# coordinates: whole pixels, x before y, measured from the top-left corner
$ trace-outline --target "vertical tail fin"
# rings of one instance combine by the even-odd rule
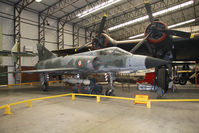
[[[53,58],[58,57],[50,51],[42,45],[41,44],[37,44],[37,46],[39,61],[40,61]]]

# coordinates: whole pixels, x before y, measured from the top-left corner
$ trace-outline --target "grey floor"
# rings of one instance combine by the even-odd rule
[[[199,128],[198,124],[199,118],[199,102],[180,102],[152,103],[152,109],[147,109],[145,105],[135,105],[130,101],[116,100],[103,98],[100,103],[96,103],[96,98],[81,97],[77,97],[75,101],[71,101],[71,97],[63,97],[59,98],[37,101],[33,102],[31,108],[27,108],[25,104],[17,105],[11,108],[12,115],[4,115],[4,110],[0,109],[0,133],[65,133],[69,132],[74,133],[111,133],[131,133],[171,133],[199,133]],[[70,93],[72,89],[67,89],[63,87],[52,86],[48,92],[41,92],[38,86],[31,87],[25,86],[24,87],[0,88],[0,106],[5,104],[28,99],[61,94]],[[195,88],[191,84],[186,86],[176,86],[176,92],[169,91],[163,98],[199,98],[199,88]],[[155,92],[137,91],[135,85],[121,89],[121,86],[117,86],[115,93],[118,96],[122,96],[131,97],[135,94],[149,94],[151,98],[156,98],[157,96]]]

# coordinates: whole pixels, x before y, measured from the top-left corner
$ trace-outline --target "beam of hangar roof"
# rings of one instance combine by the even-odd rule
[[[161,10],[152,14],[154,17],[155,17],[171,12],[175,10],[177,10],[181,9],[185,7],[193,4],[193,1],[192,0],[175,6],[173,6],[169,8]],[[114,26],[109,28],[108,30],[110,31],[115,30],[128,25],[132,25],[132,24],[147,20],[149,18],[148,15],[146,15],[144,16],[130,21]]]
[[[84,9],[88,7],[89,6],[93,7],[91,6],[96,3],[98,0],[93,0],[95,1],[88,3],[87,1],[87,4],[79,8],[77,8],[77,9],[62,16],[58,18],[60,20],[64,22],[71,22],[71,19],[76,19],[73,17],[77,15],[74,14],[77,14],[83,10]]]
[[[87,20],[83,17],[86,16],[89,14],[89,16],[95,16],[96,18],[95,12],[98,12],[98,9],[102,10],[102,9],[107,7],[115,3],[122,1],[123,0],[97,0],[95,1],[90,3],[82,7],[81,7],[78,9],[63,16],[58,19],[62,19],[60,20],[67,22],[71,22],[77,24],[76,22],[83,20]],[[108,3],[111,1],[113,3]]]
[[[65,8],[71,6],[75,8],[79,8],[73,5],[73,4],[77,2],[78,1],[80,0],[60,0],[58,1],[46,8],[39,13],[42,14],[46,14],[43,16],[49,17],[50,16],[54,16],[52,15],[60,11],[66,12],[62,10]]]
[[[124,11],[126,10],[122,11],[126,13],[122,14],[118,14],[109,15],[109,11],[106,11],[108,16],[107,20],[106,27],[111,27],[119,24],[122,23],[132,20],[145,15],[146,14],[146,10],[145,10],[143,2],[141,2],[143,3],[135,7],[131,8],[129,9],[131,10]],[[185,1],[172,1],[170,0],[162,2],[162,0],[156,0],[151,3],[153,12],[154,11],[158,11],[176,5],[180,3],[187,2]],[[100,23],[100,17],[91,18],[93,17],[89,18],[85,19],[87,20],[81,22],[79,25],[84,25],[82,26],[89,28],[87,29],[91,29]],[[109,10],[111,10],[110,8]]]
[[[104,11],[107,15],[108,16],[107,21],[107,25],[114,25],[114,23],[116,22],[112,23],[112,20],[116,21],[118,23],[120,20],[121,22],[121,17],[124,16],[128,18],[131,16],[132,17],[133,12],[140,13],[138,14],[145,12],[144,5],[143,1],[137,0],[125,0],[121,2],[120,1],[119,5],[116,4],[112,7],[106,10],[102,10],[95,15],[96,17],[92,17],[84,19],[86,20],[81,20],[77,22],[75,22],[79,24],[80,25],[84,25],[86,27],[90,28],[94,26],[99,24],[102,17],[104,13]],[[154,0],[153,3],[161,2],[163,0]],[[125,20],[124,18],[123,20]]]
[[[159,20],[167,24],[168,25],[172,25],[176,24],[193,19],[197,19],[195,20],[197,21],[187,24],[186,23],[186,27],[188,25],[196,25],[199,21],[198,17],[196,18],[195,18],[193,11],[194,12],[193,4],[192,6],[184,8],[183,7],[183,11],[181,10],[176,11],[168,14],[163,15],[165,16],[158,17]],[[145,29],[149,23],[149,21],[144,21],[137,24],[131,25],[126,26],[114,31],[110,32],[109,32],[111,37],[115,38],[120,40],[129,38],[131,36],[137,35],[142,33],[146,30]],[[199,8],[199,3],[198,6]]]
[[[117,16],[111,17],[110,15],[107,20],[107,25],[105,26],[109,27],[112,27],[120,24],[123,23],[134,20],[135,19],[143,16],[146,15],[146,11],[144,7],[144,4],[143,4],[139,6],[135,8],[135,7],[130,10],[125,14],[121,14]],[[179,2],[180,1],[167,1],[167,4],[166,2],[158,1],[153,1],[153,3],[151,3],[152,7],[152,11],[154,12],[155,11],[159,11],[163,9],[168,8],[175,5],[179,4]],[[94,26],[99,24],[99,22],[91,23],[90,25],[87,21],[86,26],[87,28],[88,26],[88,29]],[[182,2],[182,1],[180,2],[181,4]],[[80,24],[83,25],[85,24]]]

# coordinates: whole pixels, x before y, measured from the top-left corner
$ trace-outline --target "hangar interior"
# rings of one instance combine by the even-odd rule
[[[199,56],[198,52],[199,32],[199,0],[93,0],[0,0],[0,50],[5,56],[0,56],[0,96],[1,94],[0,105],[5,105],[0,107],[0,109],[5,108],[7,111],[0,110],[0,132],[4,133],[16,131],[16,133],[25,132],[93,132],[191,132],[197,133],[199,130],[197,123],[199,118],[198,109],[198,99],[199,95],[198,84],[199,80],[198,67]],[[123,61],[114,63],[114,61],[127,60],[126,56],[130,53],[153,57],[147,64],[145,58],[145,63],[142,67],[141,57],[130,62],[145,70],[129,74],[129,70],[122,73],[114,73],[111,67],[110,72],[85,75],[87,80],[74,80],[85,76],[84,74],[74,74],[54,75],[44,75],[46,71],[42,71],[43,81],[38,73],[34,74],[23,74],[17,73],[23,71],[37,71],[36,64],[40,61],[40,57],[38,47],[38,43],[42,50],[45,48],[61,57],[66,57],[66,59],[61,61],[68,63],[71,70],[70,61],[67,62],[67,56],[74,60],[77,58],[72,54],[78,54],[83,55],[85,51],[91,54],[93,50],[99,51],[103,54],[103,49],[107,47],[117,46],[117,48],[109,48],[113,53],[117,51],[121,52],[119,56],[107,57],[113,60],[111,65],[120,66]],[[11,110],[15,115],[6,116],[2,114],[10,111],[10,107],[14,102],[69,93],[87,93],[87,87],[79,90],[80,83],[89,82],[91,88],[96,87],[98,91],[90,94],[97,94],[100,89],[100,94],[107,95],[114,85],[114,96],[132,98],[137,94],[146,95],[153,99],[160,99],[161,102],[152,102],[153,108],[148,110],[141,105],[132,105],[132,101],[124,101],[102,98],[100,103],[96,103],[95,98],[76,96],[73,102],[71,98],[49,99],[37,102],[32,106],[33,101],[27,103],[29,108],[26,110],[22,104]],[[85,60],[92,63],[92,69],[98,69],[104,62],[94,58],[87,60],[88,56]],[[49,92],[42,88],[45,83],[46,78],[51,81]],[[160,44],[153,44],[149,42],[150,35],[154,40],[162,39]],[[77,68],[84,66],[83,60],[74,61]],[[167,102],[172,99],[179,99],[183,102]],[[169,86],[171,82],[172,87],[168,89],[161,89],[161,87]],[[159,79],[161,84],[156,91],[154,86],[158,85]],[[56,65],[47,70],[53,72]],[[50,54],[42,58],[51,59]],[[41,84],[32,85],[33,83],[40,81]],[[110,89],[101,91],[101,87]],[[151,32],[155,32],[155,39],[154,39]],[[157,75],[164,75],[160,80]],[[14,56],[17,52],[23,55]],[[28,86],[20,84],[28,82]],[[166,45],[170,46],[171,50],[167,49]],[[22,56],[28,53],[32,56]],[[97,102],[99,102],[100,98],[96,96]],[[58,67],[63,63],[57,62]],[[12,53],[7,57],[9,50]],[[60,79],[67,82],[61,83]],[[161,38],[165,35],[165,41]],[[95,48],[97,43],[100,47]],[[14,49],[15,45],[20,47]],[[165,29],[161,29],[162,24]],[[125,59],[121,57],[125,54]],[[146,69],[149,65],[151,69]],[[143,49],[139,52],[138,48]],[[44,63],[46,66],[51,64]],[[170,81],[169,76],[173,77]],[[34,55],[38,53],[39,57]],[[152,59],[161,59],[156,61]],[[70,80],[69,77],[75,77]],[[143,46],[145,42],[147,46]],[[170,55],[171,52],[175,53]]]
[[[120,0],[116,1],[98,0],[52,0],[37,2],[33,0],[6,0],[8,1],[1,0],[1,35],[2,33],[1,46],[1,50],[10,50],[16,42],[19,42],[21,51],[23,50],[24,46],[28,50],[36,52],[36,44],[39,43],[45,46],[50,50],[61,50],[75,47],[79,47],[91,41],[93,36],[97,34],[100,22],[104,14],[107,14],[107,19],[104,30],[115,40],[123,40],[143,38],[143,34],[146,28],[149,23],[148,19],[143,19],[143,17],[147,15],[146,10],[144,7],[144,0]],[[185,0],[180,1],[176,0],[156,0],[154,1],[150,1],[152,12],[159,12],[184,3],[183,7],[164,12],[156,16],[155,17],[167,24],[169,26],[175,26],[172,28],[188,32],[197,33],[198,31],[198,0],[193,1]],[[38,60],[37,57],[21,57],[20,66],[34,66]],[[1,57],[1,62],[2,66],[9,66],[6,68],[10,71],[14,70],[13,65],[13,60],[9,57]],[[7,83],[12,84],[15,82],[10,73]],[[175,25],[183,22],[188,22],[181,25]],[[108,4],[103,8],[103,4]]]

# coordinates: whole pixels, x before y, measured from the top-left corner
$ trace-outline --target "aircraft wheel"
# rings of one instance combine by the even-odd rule
[[[164,94],[164,92],[162,88],[160,87],[158,87],[157,90],[157,99],[163,98],[162,97]]]
[[[179,84],[179,78],[177,77],[176,76],[173,80],[174,85],[175,84]]]
[[[49,85],[48,87],[48,82],[43,82],[41,87],[42,87],[43,92],[44,91],[48,91]]]
[[[158,87],[160,87],[165,91],[163,92],[167,92],[168,88],[168,70],[167,72],[166,68],[163,67],[159,69],[157,75],[157,83]]]
[[[188,81],[184,78],[180,78],[179,81],[180,86],[181,85],[185,85],[187,82]]]
[[[114,96],[113,92],[115,92],[111,89],[110,89],[106,91],[105,95],[110,96]]]

